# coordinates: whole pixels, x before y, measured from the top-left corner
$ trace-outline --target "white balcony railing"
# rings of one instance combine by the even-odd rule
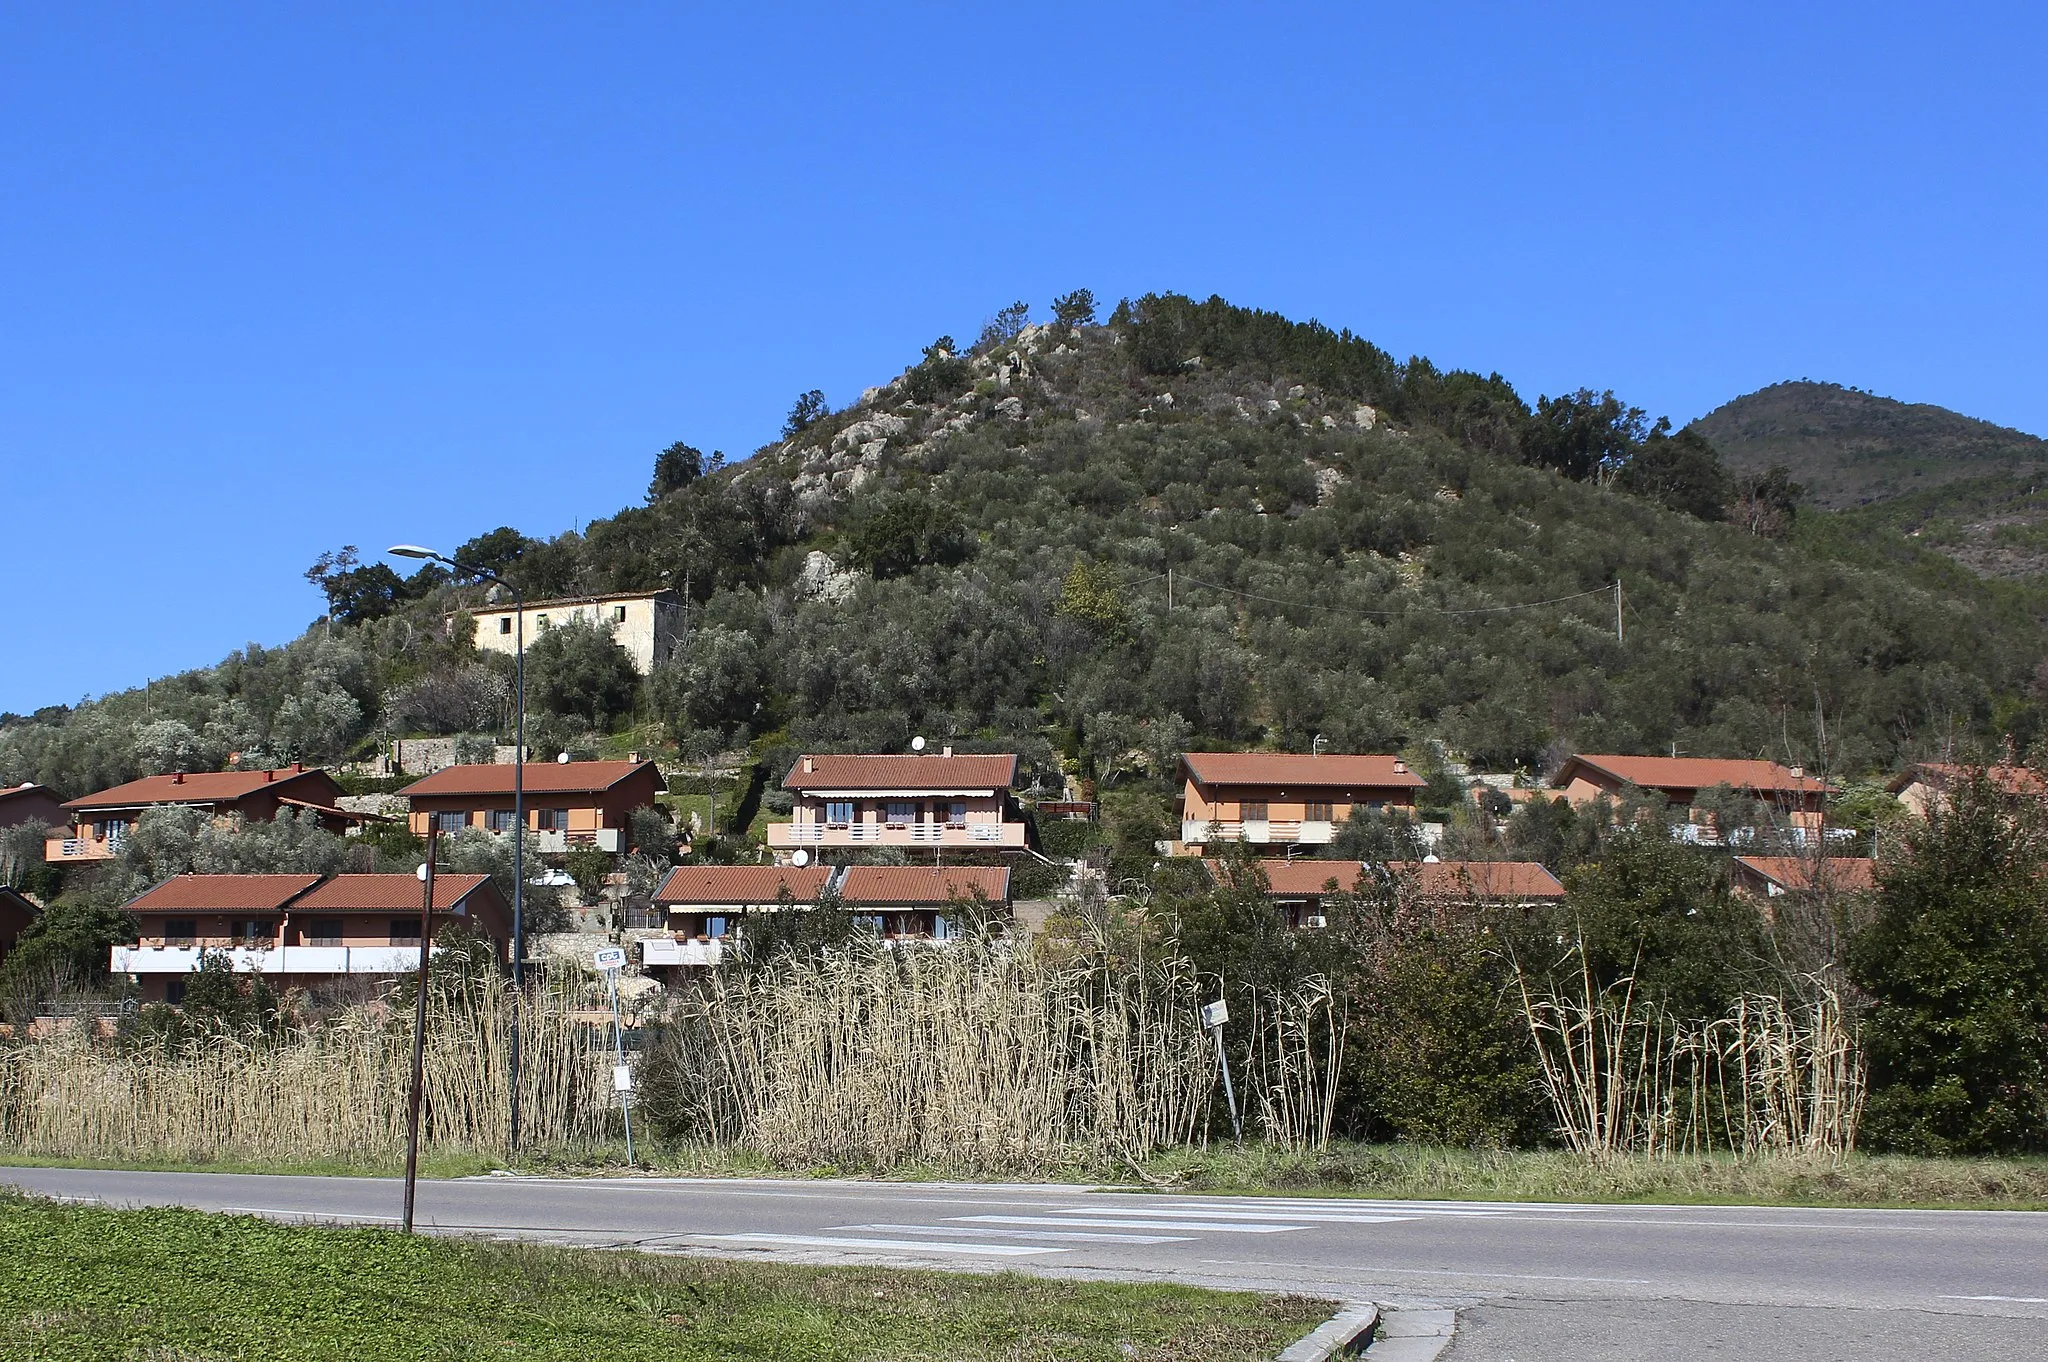
[[[769,847],[780,848],[882,844],[906,846],[970,846],[1021,847],[1026,843],[1023,823],[962,823],[913,821],[900,823],[873,823],[857,822],[848,824],[770,823],[767,828]]]
[[[718,966],[722,961],[723,947],[720,941],[680,941],[666,938],[654,937],[641,940],[643,964],[650,966]]]
[[[315,946],[203,948],[195,945],[155,947],[117,946],[111,948],[110,967],[114,973],[137,975],[189,974],[198,971],[204,953],[225,953],[237,972],[282,975],[399,974],[418,969],[418,946]]]

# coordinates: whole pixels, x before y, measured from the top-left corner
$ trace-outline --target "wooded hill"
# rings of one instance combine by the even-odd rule
[[[660,455],[647,503],[546,542],[499,529],[464,547],[538,597],[673,587],[690,599],[688,644],[641,683],[607,640],[555,629],[531,653],[536,747],[579,751],[663,743],[703,752],[751,742],[765,759],[798,747],[899,749],[912,734],[1021,749],[1041,780],[1060,767],[1104,779],[1165,769],[1190,744],[1405,751],[1535,772],[1566,749],[1774,757],[1841,774],[1878,773],[1909,757],[2036,736],[2043,631],[2026,598],[1973,578],[1807,546],[1785,479],[1729,471],[1696,429],[1674,433],[1605,393],[1524,401],[1504,379],[1398,360],[1361,338],[1212,300],[1144,297],[1097,323],[1088,297],[1071,295],[1047,326],[1007,308],[972,346],[942,339],[894,380],[837,413],[812,394],[793,411],[785,439],[725,468],[680,443]],[[0,782],[40,780],[68,793],[169,766],[339,756],[399,733],[503,730],[503,663],[443,637],[442,611],[481,602],[479,587],[341,562],[321,572],[337,627],[155,685],[146,710],[139,691],[8,721],[0,731]]]
[[[2036,479],[2048,472],[2048,441],[1929,404],[1907,403],[1840,385],[1803,380],[1778,383],[1730,401],[1692,423],[1690,428],[1710,442],[1733,469],[1760,471],[1774,465],[1785,466],[1815,506],[1836,510],[1928,491],[1944,485],[2007,476]]]

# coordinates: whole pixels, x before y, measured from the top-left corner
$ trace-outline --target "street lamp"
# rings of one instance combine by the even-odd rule
[[[513,960],[514,1005],[510,1023],[510,1110],[509,1149],[516,1152],[520,1139],[520,1041],[519,1008],[523,1000],[523,897],[524,891],[523,854],[526,826],[523,798],[524,736],[524,596],[516,587],[488,568],[463,562],[426,547],[402,543],[387,550],[393,556],[439,562],[465,576],[489,580],[510,594],[515,604],[515,664],[516,690],[513,788],[514,806]]]

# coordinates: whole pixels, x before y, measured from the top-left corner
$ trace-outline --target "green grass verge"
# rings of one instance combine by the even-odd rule
[[[2048,1210],[2048,1159],[1945,1159],[1860,1155],[1844,1160],[1715,1156],[1588,1160],[1560,1151],[1498,1151],[1339,1143],[1322,1152],[1292,1152],[1261,1144],[1168,1150],[1139,1167],[1086,1163],[988,1175],[999,1180],[1093,1183],[1211,1194],[1348,1196],[1370,1198],[1894,1208]],[[734,1177],[880,1177],[897,1181],[961,1180],[959,1169],[906,1166],[883,1170],[830,1166],[785,1169],[749,1153],[678,1142],[642,1141],[638,1147],[641,1169],[671,1176]],[[388,1159],[290,1161],[63,1158],[0,1151],[0,1165],[245,1173],[394,1177],[403,1170],[397,1150]],[[606,1176],[629,1171],[622,1144],[529,1149],[518,1161],[477,1153],[422,1154],[422,1174],[431,1177],[472,1176],[499,1170],[551,1176]]]
[[[1400,1145],[1337,1145],[1322,1153],[1296,1153],[1265,1146],[1168,1151],[1145,1166],[1148,1176],[1179,1191],[1231,1194],[1300,1194],[1412,1199],[2036,1210],[2048,1209],[2048,1159],[1948,1159],[1855,1155],[1845,1160],[1732,1156],[1623,1157],[1594,1161],[1561,1151],[1481,1151]]]
[[[389,1230],[324,1229],[173,1209],[107,1210],[0,1198],[0,1355],[23,1362],[280,1360],[318,1362],[396,1362],[457,1358],[797,1362],[1009,1358],[1046,1362],[1225,1362],[1269,1357],[1329,1314],[1327,1303],[1158,1285],[1058,1282],[1009,1273],[983,1276],[724,1261],[401,1236]]]

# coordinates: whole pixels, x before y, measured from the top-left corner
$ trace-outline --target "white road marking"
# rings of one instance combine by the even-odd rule
[[[763,1233],[740,1233],[736,1234],[697,1234],[689,1237],[715,1242],[742,1243],[790,1247],[818,1247],[916,1254],[942,1253],[991,1256],[1027,1256],[1067,1252],[1061,1248],[986,1244],[973,1244]]]
[[[400,1216],[343,1213],[334,1211],[232,1206],[224,1206],[216,1209],[222,1213],[234,1213],[267,1216],[288,1216],[329,1220],[351,1220],[399,1222]]]
[[[1942,1295],[1937,1298],[1981,1302],[2048,1304],[2048,1297],[2025,1297],[2002,1295]]]
[[[1341,1214],[1317,1212],[1301,1212],[1290,1209],[1237,1210],[1209,1208],[1148,1207],[1135,1213],[1149,1216],[1271,1221],[1277,1214],[1287,1219],[1327,1223],[1390,1223],[1416,1218],[1406,1215],[1382,1213]],[[1099,1207],[1065,1208],[1059,1213],[1094,1215],[1103,1213]]]
[[[1534,1274],[1461,1272],[1449,1269],[1422,1269],[1322,1263],[1296,1263],[1265,1260],[1200,1260],[1210,1265],[1305,1269],[1322,1272],[1347,1273],[1355,1275],[1417,1275],[1438,1277],[1640,1285],[1655,1284],[1649,1279],[1628,1279],[1582,1276],[1562,1276]]]
[[[1307,1226],[1272,1223],[1211,1222],[1160,1220],[979,1215],[951,1218],[963,1222],[1052,1227],[1078,1225],[1104,1228],[1158,1230],[1184,1230],[1235,1233],[1274,1233],[1300,1230]]]
[[[1474,1218],[1498,1218],[1511,1213],[1505,1210],[1453,1208],[1422,1204],[1361,1202],[1350,1204],[1339,1202],[1248,1201],[1241,1203],[1257,1213],[1298,1218],[1310,1215],[1390,1215],[1402,1218],[1432,1216]],[[1230,1207],[1183,1203],[1176,1203],[1180,1208],[1219,1212],[1229,1211]]]
[[[1083,1242],[1114,1242],[1140,1244],[1184,1243],[1194,1241],[1188,1236],[1123,1234],[1102,1232],[1064,1232],[1021,1229],[976,1229],[958,1225],[926,1226],[875,1223],[826,1227],[835,1230],[862,1230],[897,1233],[941,1235],[980,1236],[995,1238],[1020,1238]]]

